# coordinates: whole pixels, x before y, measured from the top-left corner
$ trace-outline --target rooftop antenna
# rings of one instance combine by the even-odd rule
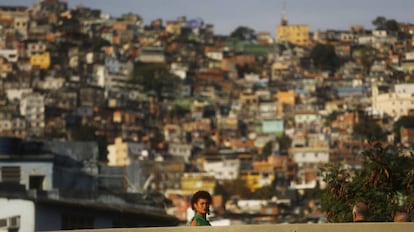
[[[286,10],[287,7],[286,6],[286,3],[287,5],[286,0],[283,1],[282,17],[281,21],[281,25],[285,26],[289,23],[288,22],[287,18],[286,13],[287,15]]]

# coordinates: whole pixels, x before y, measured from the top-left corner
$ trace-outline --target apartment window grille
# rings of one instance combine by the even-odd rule
[[[7,225],[7,220],[5,217],[4,219],[0,219],[0,228],[5,228]]]
[[[5,182],[7,182],[20,183],[21,175],[21,171],[19,166],[6,166],[1,168],[2,181]]]

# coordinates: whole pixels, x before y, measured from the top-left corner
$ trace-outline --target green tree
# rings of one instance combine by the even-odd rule
[[[97,139],[96,132],[96,127],[88,125],[83,125],[81,126],[77,126],[68,128],[71,136],[71,139],[74,141],[94,141]]]
[[[365,74],[366,72],[367,74],[370,70],[374,60],[375,59],[376,49],[368,45],[360,45],[356,46],[353,46],[352,49],[352,58],[358,62],[363,66]]]
[[[277,196],[277,192],[275,187],[270,185],[269,186],[265,186],[256,190],[252,195],[252,198],[257,199],[267,200],[273,198],[271,197]]]
[[[389,33],[393,33],[398,36],[398,39],[402,40],[411,38],[411,35],[408,33],[402,32],[398,22],[396,20],[392,19],[388,19],[382,16],[379,16],[373,20],[372,23],[376,28],[378,30],[385,30]]]
[[[99,37],[98,37],[91,39],[91,44],[90,44],[93,50],[96,51],[100,51],[102,47],[109,46],[112,44],[107,40],[103,38]]]
[[[182,81],[174,75],[170,73],[166,65],[162,64],[157,64],[153,63],[149,64],[143,63],[135,63],[131,81],[131,82],[139,84],[143,86],[145,91],[150,92],[154,92],[158,99],[162,99],[167,95],[173,95]]]
[[[245,26],[240,26],[230,33],[230,37],[232,38],[236,38],[242,41],[248,42],[252,42],[256,40],[256,35],[255,30]]]
[[[338,111],[334,111],[332,112],[328,115],[325,118],[325,125],[328,126],[334,121],[336,120],[338,116],[342,114],[343,113]]]
[[[168,113],[170,119],[179,118],[183,118],[189,114],[190,112],[191,111],[187,108],[189,107],[185,107],[178,104],[174,104]]]
[[[287,154],[287,150],[291,147],[292,141],[292,139],[290,137],[283,133],[283,134],[278,137],[277,140],[279,144],[279,149],[281,153],[286,152]]]
[[[402,151],[398,148],[394,146],[384,146],[379,143],[372,143],[369,148],[362,153],[365,160],[361,169],[356,171],[342,168],[337,165],[328,165],[322,169],[324,178],[327,184],[322,197],[322,210],[326,212],[329,221],[334,222],[348,222],[352,221],[352,205],[358,201],[362,201],[367,203],[370,210],[369,221],[390,221],[393,212],[397,209],[403,209],[409,212],[413,212],[414,206],[414,156],[404,156]]]
[[[386,135],[384,131],[380,125],[374,121],[366,120],[362,122],[361,123],[355,124],[353,130],[354,136],[356,136],[363,139],[372,140],[385,141],[386,137]]]
[[[266,143],[262,150],[262,155],[260,156],[264,159],[271,155],[273,151],[273,143],[274,142],[270,141]]]
[[[313,63],[317,68],[327,70],[336,70],[337,67],[338,69],[339,64],[339,60],[336,54],[335,49],[332,45],[320,44],[319,42],[312,50],[310,54],[310,57],[313,62]]]
[[[395,135],[396,141],[397,142],[401,141],[400,140],[400,130],[403,128],[414,128],[414,116],[402,116],[394,123],[393,127],[393,131]]]
[[[393,19],[388,19],[382,16],[379,16],[373,20],[372,23],[376,28],[378,30],[385,30],[388,32],[398,32],[399,30],[399,26],[397,21]]]
[[[372,23],[378,30],[385,29],[386,18],[382,16],[379,16],[375,18],[372,22]]]
[[[251,198],[252,194],[252,193],[248,187],[247,186],[244,180],[240,179],[235,179],[237,180],[225,181],[222,184],[223,189],[221,190],[225,192],[226,196],[230,197],[234,196],[238,196],[242,198]]]
[[[205,148],[209,149],[210,148],[215,148],[216,146],[216,142],[208,135],[206,135],[203,137],[204,143]]]

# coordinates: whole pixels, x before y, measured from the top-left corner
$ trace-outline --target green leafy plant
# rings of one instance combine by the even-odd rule
[[[367,203],[370,211],[369,221],[390,221],[393,212],[399,208],[413,214],[414,206],[414,195],[413,191],[414,177],[414,158],[412,152],[407,152],[396,146],[370,142],[369,148],[362,153],[364,160],[361,169],[351,169],[342,167],[337,164],[332,164],[325,166],[322,170],[327,187],[324,191],[322,198],[322,210],[326,212],[328,220],[332,222],[348,222],[352,220],[352,205],[359,200]]]

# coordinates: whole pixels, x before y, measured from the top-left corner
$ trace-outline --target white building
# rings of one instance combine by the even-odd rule
[[[18,61],[18,57],[19,58],[17,49],[0,49],[0,56],[4,58],[9,62],[13,62],[14,63]]]
[[[414,109],[414,84],[401,84],[395,85],[394,92],[384,93],[379,93],[378,88],[375,84],[372,87],[372,114],[381,116],[386,114],[392,117],[397,120],[399,118],[408,114],[408,110]]]
[[[263,102],[259,103],[258,116],[262,119],[273,119],[276,117],[277,113],[277,104],[274,102],[271,101],[267,102]]]
[[[42,54],[46,52],[47,51],[47,47],[46,43],[37,41],[33,42],[29,42],[27,45],[27,53],[28,57],[32,57],[30,56],[37,54]]]
[[[133,160],[143,160],[148,158],[148,150],[145,145],[141,143],[131,142],[125,142],[121,140],[123,139],[119,137],[115,139],[115,143],[107,146],[108,154],[107,156],[108,160],[108,166],[126,166],[132,163]]]
[[[165,52],[163,47],[144,47],[140,48],[138,60],[145,63],[164,63],[166,60]]]
[[[372,35],[367,35],[358,37],[357,42],[358,40],[358,44],[368,45],[368,44],[374,47],[375,48],[381,49],[381,46],[385,44],[394,44],[397,42],[397,38],[394,36],[388,35],[386,31],[380,30],[376,30],[372,32]]]
[[[328,163],[330,159],[329,151],[329,147],[297,147],[289,149],[289,155],[292,160],[298,165],[298,172],[296,176],[296,181],[291,182],[291,187],[299,185],[305,185],[318,182],[316,181],[321,181],[321,176],[319,172],[319,168],[324,164]]]
[[[300,167],[309,164],[315,164],[328,163],[329,161],[329,147],[297,147],[289,149],[289,155],[292,159],[293,161],[297,163],[299,168]]]
[[[7,99],[10,101],[19,100],[21,99],[23,95],[26,95],[33,92],[33,89],[31,88],[10,88],[12,89],[7,89],[6,92]]]
[[[35,231],[35,205],[33,201],[29,200],[20,199],[16,199],[0,198],[0,208],[3,210],[0,210],[0,232],[19,231]]]
[[[178,143],[170,143],[168,146],[168,152],[173,156],[178,157],[182,157],[185,162],[188,162],[191,155],[192,147],[192,145],[190,144]]]
[[[317,112],[297,112],[294,117],[296,125],[297,124],[308,124],[321,122],[322,116]]]
[[[187,67],[189,66],[183,63],[172,63],[170,66],[170,71],[177,76],[184,80],[185,79],[187,78],[187,73],[189,68]]]
[[[218,180],[234,180],[238,178],[239,176],[240,164],[240,160],[238,159],[226,159],[222,160],[208,160],[204,161],[204,171],[205,171],[214,175],[214,177]]]
[[[63,87],[66,81],[65,78],[61,77],[46,77],[44,81],[40,81],[38,84],[38,86],[40,89],[47,90],[57,90]]]
[[[105,66],[104,65],[96,64],[93,67],[93,79],[90,83],[100,87],[105,87],[106,85],[106,77],[108,74],[108,72]]]
[[[394,87],[395,93],[398,94],[408,94],[413,95],[414,93],[414,84],[396,84]]]
[[[206,51],[205,55],[209,58],[215,60],[222,60],[224,56],[222,51],[221,51],[214,49],[208,49],[210,50]]]
[[[28,122],[28,127],[31,133],[35,135],[42,135],[44,131],[45,123],[45,103],[44,105],[45,97],[38,93],[31,93],[29,94],[24,94],[20,102],[20,114],[24,116]]]

